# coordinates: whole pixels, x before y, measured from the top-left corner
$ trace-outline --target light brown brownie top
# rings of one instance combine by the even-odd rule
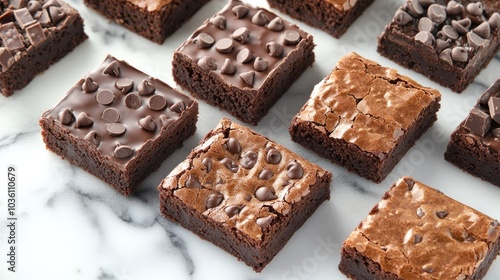
[[[186,159],[173,170],[162,183],[161,187],[170,191],[188,206],[208,217],[231,228],[235,228],[256,241],[260,241],[267,227],[280,220],[284,216],[288,215],[294,204],[299,201],[310,192],[310,187],[314,185],[319,177],[330,176],[329,172],[295,154],[284,147],[255,132],[248,128],[232,122],[228,119],[222,119],[218,125]]]
[[[345,242],[343,247],[350,247],[354,249],[379,264],[382,270],[398,275],[403,279],[464,279],[472,274],[493,247],[493,243],[500,238],[500,227],[498,221],[447,196],[441,192],[417,181],[409,177],[404,177],[397,181],[372,210],[366,219],[353,231]]]
[[[433,102],[441,99],[441,94],[437,90],[422,86],[412,79],[399,74],[396,70],[382,66],[355,53],[349,53],[340,59],[332,73],[316,86],[307,102],[294,121],[310,123],[317,129],[333,138],[341,139],[354,144],[364,151],[376,153],[390,153],[396,145],[399,139],[409,127],[413,125],[422,112]]]
[[[135,5],[136,5],[141,8],[146,9],[149,11],[153,11],[161,9],[162,7],[171,3],[173,1],[171,0],[127,0],[130,2]]]

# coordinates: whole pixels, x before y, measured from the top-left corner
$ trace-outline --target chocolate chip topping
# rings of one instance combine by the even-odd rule
[[[145,130],[149,132],[155,132],[157,125],[154,121],[152,117],[148,115],[148,116],[145,117],[139,120],[139,125]]]
[[[495,121],[498,124],[500,124],[500,97],[495,97],[491,96],[488,102],[488,105],[491,119]]]
[[[444,50],[450,47],[451,45],[451,40],[449,39],[444,40],[437,38],[435,44],[435,49],[437,53],[441,53]],[[450,56],[450,61],[451,59],[451,54]],[[451,50],[450,51],[451,53]]]
[[[485,44],[486,40],[481,37],[477,34],[473,32],[468,32],[467,35],[467,41],[469,45],[470,46],[476,49],[477,49]]]
[[[242,19],[243,18],[248,14],[249,10],[249,8],[243,5],[237,5],[232,8],[232,10],[238,19]]]
[[[120,114],[117,109],[113,108],[108,108],[104,110],[102,114],[102,118],[105,122],[109,123],[113,123],[118,121],[120,118]]]
[[[84,138],[84,139],[88,141],[93,145],[97,147],[99,146],[101,139],[100,135],[95,131],[91,131],[85,135]]]
[[[225,213],[230,217],[232,217],[240,213],[243,208],[243,206],[241,205],[232,205],[224,208]]]
[[[108,133],[112,136],[113,136],[117,137],[122,135],[126,132],[126,128],[123,124],[119,123],[111,123],[106,126],[106,128]]]
[[[262,26],[266,25],[269,21],[268,17],[267,16],[264,11],[260,10],[252,17],[252,23],[253,23],[259,26]]]
[[[408,12],[411,15],[415,17],[417,17],[423,14],[424,12],[424,10],[420,3],[419,4],[418,0],[409,0],[411,1],[407,1],[404,7]]]
[[[141,107],[142,105],[142,100],[138,93],[132,92],[125,97],[125,103],[128,108],[133,109],[137,109]]]
[[[464,9],[463,5],[457,2],[452,0],[453,1],[449,1],[446,8],[446,12],[450,15],[458,15],[463,13]]]
[[[497,142],[499,139],[500,141],[500,128],[496,128],[492,130],[492,133],[494,137],[498,138]]]
[[[459,38],[459,35],[457,31],[450,25],[446,25],[442,27],[442,29],[438,33],[438,37],[442,37],[440,38],[444,40],[448,39],[455,40]]]
[[[474,27],[473,32],[477,34],[483,38],[484,39],[488,39],[490,36],[490,31],[491,33],[490,24],[489,26],[488,22],[483,22],[475,28]]]
[[[270,149],[267,154],[266,159],[267,163],[272,164],[277,164],[281,161],[282,157],[281,153],[278,150],[274,149]]]
[[[287,176],[291,179],[299,179],[303,177],[304,171],[301,164],[297,162],[293,161],[287,165]]]
[[[491,117],[486,113],[477,108],[473,108],[466,119],[464,123],[464,127],[468,130],[473,133],[481,136],[484,137],[489,130],[491,126]]]
[[[437,4],[433,4],[429,6],[427,12],[428,17],[434,22],[438,24],[440,24],[444,22],[446,20],[447,16],[446,11],[446,7],[442,5]]]
[[[133,155],[134,151],[131,147],[125,145],[121,145],[117,147],[116,148],[114,151],[114,156],[122,159],[131,157]]]
[[[167,128],[173,123],[176,121],[173,119],[168,118],[166,115],[160,115],[159,117],[162,128],[166,129]]]
[[[435,27],[435,23],[430,19],[428,17],[424,17],[420,19],[418,23],[418,29],[421,33],[421,31],[431,32],[433,31]]]
[[[419,218],[421,218],[425,216],[425,213],[421,207],[419,207],[418,206],[417,211],[416,213]]]
[[[423,238],[421,235],[417,234],[415,234],[414,237],[414,244],[417,244],[422,242]]]
[[[50,7],[49,7],[48,11],[53,24],[57,24],[58,23],[63,19],[66,17],[65,13],[63,9],[59,7],[52,6]]]
[[[200,48],[208,48],[212,46],[215,42],[215,40],[211,35],[204,33],[200,33],[194,40],[194,44],[198,46]]]
[[[259,72],[262,72],[267,70],[268,68],[268,62],[261,58],[262,57],[257,57],[254,62],[254,69]]]
[[[472,26],[472,21],[468,18],[464,18],[466,19],[456,20],[452,20],[451,23],[452,27],[459,33],[462,34],[466,34],[470,29],[471,24]]]
[[[216,15],[210,19],[210,23],[222,30],[225,30],[226,28],[226,18],[224,16],[220,15]]]
[[[467,50],[463,47],[454,47],[451,51],[451,56],[454,61],[461,62],[467,62],[468,60],[468,54]]]
[[[216,44],[215,45],[216,50],[221,53],[232,53],[234,47],[233,40],[229,38],[225,38],[218,40]]]
[[[275,42],[270,42],[266,44],[266,47],[270,56],[273,57],[280,57],[283,52],[283,47],[282,45]]]
[[[206,202],[206,208],[208,209],[216,207],[221,204],[222,200],[223,202],[224,197],[222,194],[218,193],[211,193],[207,199]]]
[[[153,95],[149,100],[148,104],[149,108],[155,111],[160,111],[162,110],[166,107],[167,103],[167,99],[164,97],[160,95]]]
[[[274,175],[272,171],[270,169],[264,168],[259,174],[258,178],[261,180],[267,180],[271,179]]]
[[[273,219],[273,217],[271,216],[266,216],[268,217],[258,218],[256,221],[257,225],[258,225],[263,228],[269,226],[271,223]]]
[[[105,89],[100,91],[99,91],[96,96],[96,99],[99,104],[104,105],[108,105],[112,104],[115,99],[115,97],[112,91]]]
[[[419,4],[420,4],[424,7],[430,6],[431,4],[435,4],[435,0],[419,0]]]
[[[179,100],[169,107],[170,110],[175,112],[180,113],[185,110],[186,107],[183,101],[181,100]]]
[[[499,28],[500,28],[500,14],[497,12],[496,12],[489,18],[488,22],[491,28],[495,30]]]
[[[478,2],[474,3],[469,3],[466,8],[467,12],[475,16],[480,16],[483,14],[484,8],[483,4],[481,2]]]
[[[429,46],[434,46],[435,40],[434,36],[429,32],[425,31],[422,31],[416,34],[418,35],[415,36],[415,40],[418,41],[419,41]]]
[[[235,161],[227,157],[222,160],[221,159],[221,164],[225,166],[228,170],[230,170],[235,173],[237,172],[239,168]]]
[[[413,179],[409,177],[405,177],[404,180],[408,187],[408,190],[411,191],[412,191],[413,188],[415,183]]]
[[[300,33],[294,30],[286,30],[284,33],[284,44],[289,45],[295,45],[299,43],[301,39]]]
[[[87,76],[84,80],[84,81],[82,85],[82,90],[86,93],[92,93],[96,91],[99,87],[99,85],[95,82],[94,82],[92,78]]]
[[[490,224],[488,229],[487,231],[487,235],[490,236],[494,235],[499,225],[499,222],[497,220],[493,220]]]
[[[64,125],[69,125],[75,118],[71,110],[66,108],[66,109],[61,110],[58,115],[59,121]]]
[[[237,41],[243,44],[249,42],[250,38],[250,32],[248,28],[246,27],[241,27],[237,29],[232,33],[232,38]]]
[[[103,71],[104,74],[111,75],[115,77],[120,77],[120,68],[118,62],[114,61],[110,63]]]
[[[256,165],[258,157],[258,154],[252,151],[248,151],[243,154],[241,164],[244,168],[249,169],[251,169]]]
[[[452,50],[450,48],[446,48],[448,49],[445,49],[440,53],[439,58],[447,62],[452,65],[453,65],[453,61],[451,53],[452,53]]]
[[[32,13],[34,13],[41,10],[42,8],[42,6],[40,2],[38,1],[34,1],[32,0],[27,3],[27,9]]]
[[[130,92],[133,87],[134,83],[132,79],[126,78],[119,78],[115,83],[115,87],[125,94],[129,92]]]
[[[395,15],[394,19],[397,24],[401,26],[403,26],[413,21],[413,17],[402,9],[398,9]]]
[[[232,75],[236,72],[236,68],[233,63],[229,58],[225,58],[224,64],[222,65],[221,69],[221,73],[227,75]]]
[[[238,140],[234,138],[229,138],[227,142],[225,144],[225,149],[228,151],[233,154],[238,154],[241,152],[241,148],[240,144]]]
[[[213,162],[211,158],[205,158],[202,160],[202,164],[204,164],[207,169],[207,172],[210,172],[212,168]]]
[[[213,58],[206,56],[200,59],[197,64],[202,68],[205,70],[209,71],[212,70],[216,70],[217,68],[217,66],[215,61]]]
[[[144,96],[146,96],[150,95],[154,93],[156,89],[152,83],[147,80],[143,80],[138,86],[138,91],[139,95]]]
[[[189,175],[188,179],[186,181],[185,186],[188,188],[202,188],[202,186],[199,181],[195,176],[191,175]]]
[[[84,112],[81,112],[76,119],[75,127],[78,128],[87,127],[92,125],[93,124],[93,120]]]
[[[284,24],[282,18],[278,17],[277,17],[272,20],[271,20],[267,26],[267,28],[273,31],[274,31],[278,32],[283,30],[284,28]]]
[[[264,186],[259,188],[258,188],[255,193],[255,197],[261,201],[269,201],[277,199],[277,195],[276,197],[275,192],[271,187]]]
[[[241,63],[247,63],[253,60],[254,57],[251,51],[247,48],[242,48],[238,53],[236,57],[236,60]]]
[[[247,85],[252,86],[253,86],[255,78],[255,71],[250,71],[248,72],[240,73],[239,75],[241,78]]]
[[[441,219],[447,218],[446,217],[450,214],[446,211],[437,211],[436,214],[437,217]]]

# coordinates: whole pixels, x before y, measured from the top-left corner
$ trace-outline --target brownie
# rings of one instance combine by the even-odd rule
[[[471,174],[500,187],[500,79],[498,79],[480,98],[467,117],[456,129],[452,134],[444,155],[445,159],[465,171]]]
[[[173,66],[173,75],[176,82],[195,96],[204,100],[210,104],[225,110],[242,121],[256,125],[269,109],[303,72],[314,62],[313,44],[313,37],[301,30],[295,25],[264,9],[252,7],[240,1],[232,0],[222,10],[211,18],[206,20],[174,53]]]
[[[379,39],[378,50],[382,55],[405,67],[421,73],[434,81],[459,93],[467,87],[496,54],[500,44],[500,2],[496,0],[466,0],[460,1],[438,0],[432,1],[418,0],[409,0],[402,7],[398,9],[393,19],[387,26]]]
[[[142,0],[84,0],[85,4],[109,19],[150,40],[159,44],[162,44],[166,38],[176,31],[179,27],[200,9],[208,0],[150,0],[146,1]]]
[[[83,28],[83,20],[74,8],[60,0],[29,1],[11,0],[2,0],[0,4],[0,64],[2,70],[0,74],[0,92],[5,96],[11,96],[17,90],[24,88],[37,74],[42,72],[70,52],[87,38]]]
[[[363,12],[374,0],[358,0],[356,1],[348,0],[267,0],[271,7],[279,9],[280,11],[289,15],[293,18],[300,20],[314,27],[316,27],[328,33],[334,37],[338,38],[347,31],[349,27]]]
[[[292,121],[289,130],[292,140],[304,146],[360,175],[377,183],[382,181],[415,142],[437,119],[436,114],[440,107],[441,95],[437,90],[422,86],[410,78],[400,75],[396,70],[384,67],[355,53],[349,53],[341,58],[332,72],[315,87],[309,99]]]
[[[409,177],[402,177],[385,194],[382,199],[371,211],[366,219],[362,221],[343,243],[339,267],[340,271],[352,279],[380,279],[389,280],[412,279],[434,279],[447,280],[466,279],[475,280],[482,279],[500,250],[500,229],[499,222],[488,216],[443,194],[443,193]]]
[[[182,145],[183,141],[195,132],[198,113],[198,103],[159,80],[139,71],[125,62],[108,56],[98,68],[79,81],[56,106],[44,113],[40,121],[43,139],[47,148],[73,164],[89,172],[107,183],[124,195],[130,195],[145,177],[158,168],[169,155]]]
[[[313,213],[322,202],[329,199],[332,174],[300,157],[284,147],[245,127],[224,118],[201,142],[163,181],[159,186],[161,211],[164,216],[225,250],[250,266],[256,271],[261,271],[285,245],[291,237]]]

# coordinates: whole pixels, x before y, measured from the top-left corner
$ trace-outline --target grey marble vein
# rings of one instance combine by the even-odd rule
[[[195,270],[195,266],[192,258],[189,253],[185,244],[185,242],[180,236],[176,234],[170,229],[171,227],[171,223],[167,221],[167,220],[163,218],[159,218],[158,220],[157,218],[158,223],[162,226],[170,240],[172,244],[181,254],[185,263],[187,273],[188,273],[191,278],[194,274]]]

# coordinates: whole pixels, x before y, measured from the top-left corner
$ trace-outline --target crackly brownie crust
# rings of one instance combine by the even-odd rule
[[[283,147],[245,127],[241,126],[226,119],[222,119],[218,126],[206,136],[184,161],[169,174],[159,187],[161,212],[168,218],[179,223],[196,234],[222,248],[258,271],[262,270],[282,248],[293,234],[317,208],[321,203],[329,198],[330,191],[331,173],[305,160]]]
[[[2,70],[0,74],[0,92],[5,96],[11,96],[15,91],[23,88],[37,75],[59,60],[87,38],[83,28],[83,20],[74,8],[62,1],[3,1],[0,5],[0,14],[2,27],[0,29],[0,63]]]
[[[440,107],[440,93],[436,90],[421,86],[411,79],[398,74],[396,70],[383,67],[354,53],[350,53],[341,58],[332,73],[316,86],[308,101],[294,118],[289,129],[292,140],[304,146],[362,176],[376,182],[381,182],[415,142],[436,120],[436,114]]]
[[[396,182],[371,211],[368,216],[349,236],[343,244],[339,267],[340,271],[352,279],[383,279],[387,280],[398,279],[441,279],[445,280],[466,279],[482,279],[500,250],[500,227],[498,221],[453,199],[434,189],[408,177],[403,177]]]
[[[471,1],[467,0],[460,1],[436,0],[434,5],[421,5],[419,1],[409,1],[397,11],[395,17],[387,26],[379,39],[378,50],[382,55],[405,67],[421,73],[434,81],[459,93],[467,87],[496,54],[500,46],[500,6],[496,0]]]
[[[158,44],[162,44],[166,38],[176,31],[179,27],[200,9],[208,0],[151,0],[147,1],[137,0],[84,0],[85,4],[100,13],[107,18],[120,24],[132,31]]]
[[[293,24],[264,9],[252,7],[240,1],[233,0],[218,13],[208,20],[199,28],[174,52],[173,67],[173,75],[176,82],[195,96],[204,100],[210,104],[227,111],[232,115],[245,122],[256,125],[269,109],[304,71],[314,62],[314,45],[312,36],[306,33]]]
[[[349,27],[363,12],[374,0],[359,0],[355,1],[349,0],[286,0],[268,0],[269,4],[272,8],[276,8],[294,18],[302,21],[314,27],[316,27],[328,33],[336,38],[340,38],[340,36],[346,32]]]
[[[59,104],[44,113],[40,121],[42,128],[42,135],[48,149],[104,181],[123,194],[128,196],[147,175],[159,167],[165,158],[182,145],[183,141],[195,132],[198,112],[198,106],[196,102],[157,79],[148,76],[124,62],[108,56],[102,64],[73,87]]]

